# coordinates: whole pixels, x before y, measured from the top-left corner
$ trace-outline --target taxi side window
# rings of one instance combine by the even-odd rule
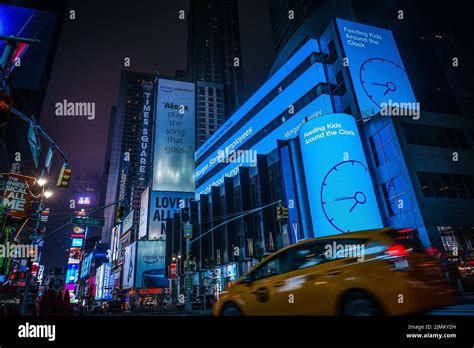
[[[258,280],[278,275],[287,272],[289,262],[288,257],[289,259],[289,252],[284,252],[268,261],[264,264],[259,267],[252,273],[251,278],[253,280]]]

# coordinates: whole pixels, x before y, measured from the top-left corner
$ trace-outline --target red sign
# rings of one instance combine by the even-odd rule
[[[34,184],[36,180],[35,178],[21,175],[14,173],[9,173],[9,177],[4,189],[3,198],[2,202],[4,206],[10,210],[8,215],[14,218],[26,218],[28,214],[30,198],[31,198],[31,188]]]
[[[172,264],[170,264],[170,279],[176,279],[177,267],[178,266],[174,263]]]

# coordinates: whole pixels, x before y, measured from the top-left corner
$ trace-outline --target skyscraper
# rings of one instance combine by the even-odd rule
[[[196,147],[200,147],[224,122],[243,103],[244,95],[243,88],[242,65],[237,2],[236,0],[212,0],[196,1],[192,0],[190,6],[188,45],[188,76],[191,82],[197,82]]]
[[[123,198],[127,209],[135,211],[134,220],[134,226],[138,227],[138,212],[140,208],[141,191],[148,184],[151,166],[140,164],[151,160],[151,127],[153,116],[153,103],[154,97],[153,88],[156,76],[151,74],[127,71],[122,71],[119,88],[118,98],[112,125],[110,130],[109,141],[110,153],[108,154],[107,187],[105,202],[110,203]],[[112,229],[115,224],[115,205],[104,210],[105,225],[102,232],[102,242],[110,242]],[[144,131],[148,139],[147,143],[142,140]]]
[[[342,98],[335,111],[351,114],[361,121],[359,128],[366,147],[378,200],[385,226],[417,227],[425,245],[432,244],[447,251],[458,249],[472,250],[474,222],[466,207],[472,207],[473,191],[472,165],[474,156],[472,141],[473,90],[467,77],[472,75],[472,64],[458,64],[472,56],[472,46],[469,40],[469,31],[459,23],[467,23],[468,6],[460,2],[456,6],[438,7],[427,1],[361,1],[321,1],[314,10],[301,16],[305,19],[288,38],[274,37],[280,43],[270,76],[280,69],[293,54],[310,39],[317,39],[321,50],[325,54],[324,61],[328,66],[328,78],[333,98]],[[352,78],[350,70],[356,67],[353,59],[347,67],[340,63],[342,59],[350,59],[341,44],[342,39],[332,19],[338,18],[386,29],[392,32],[418,105],[419,116],[413,117],[382,117],[375,102],[361,105],[356,84],[362,82],[356,72]],[[272,1],[270,11],[273,33],[279,33],[289,19],[282,15],[288,8],[284,1]],[[377,57],[384,57],[388,52],[380,52]],[[407,92],[406,86],[398,91]],[[379,74],[378,79],[387,78]]]

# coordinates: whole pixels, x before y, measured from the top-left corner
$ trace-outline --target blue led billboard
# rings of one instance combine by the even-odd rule
[[[362,117],[369,117],[379,112],[383,106],[403,103],[408,108],[416,107],[416,100],[398,50],[393,35],[391,31],[340,19],[336,21],[339,32],[357,100]]]
[[[290,74],[295,70],[295,68],[314,52],[320,52],[319,44],[316,40],[310,39],[276,72],[226,121],[204,144],[195,151],[195,158],[197,162],[203,155],[210,148],[231,128],[266,96],[271,90],[275,88]]]
[[[328,114],[314,119],[301,126],[299,133],[300,143],[314,233],[315,237],[382,227],[382,223],[370,175],[354,117],[346,114]]]
[[[310,103],[292,117],[275,129],[251,148],[259,154],[267,154],[277,147],[277,140],[285,140],[296,137],[300,128],[306,121],[322,115],[333,112],[330,96],[323,94]],[[206,194],[210,192],[211,186],[218,186],[222,185],[224,181],[224,177],[232,177],[238,174],[238,170],[240,166],[251,166],[252,163],[236,161],[231,163],[196,189],[195,196],[196,201],[200,199],[200,194]]]
[[[289,105],[291,105],[320,82],[326,82],[323,65],[319,63],[315,63],[310,67],[278,95],[272,100],[250,120],[234,133],[230,138],[217,148],[202,162],[197,167],[195,171],[195,180],[198,180],[220,163],[219,155],[222,151],[227,154],[237,149],[248,141],[260,131],[266,127],[276,116],[287,110]]]

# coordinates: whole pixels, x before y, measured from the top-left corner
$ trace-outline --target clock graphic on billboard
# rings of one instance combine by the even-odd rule
[[[368,224],[367,218],[372,215],[373,204],[368,204],[368,196],[371,189],[371,181],[369,172],[367,166],[361,162],[356,160],[347,160],[339,163],[333,166],[326,174],[322,182],[320,192],[321,205],[326,219],[332,226],[342,233],[346,233],[362,229]]]
[[[372,102],[380,108],[382,103],[388,103],[389,99],[395,102],[411,102],[413,98],[411,95],[411,86],[405,70],[402,66],[390,60],[382,58],[369,58],[361,65],[359,75],[360,81],[364,91]]]

